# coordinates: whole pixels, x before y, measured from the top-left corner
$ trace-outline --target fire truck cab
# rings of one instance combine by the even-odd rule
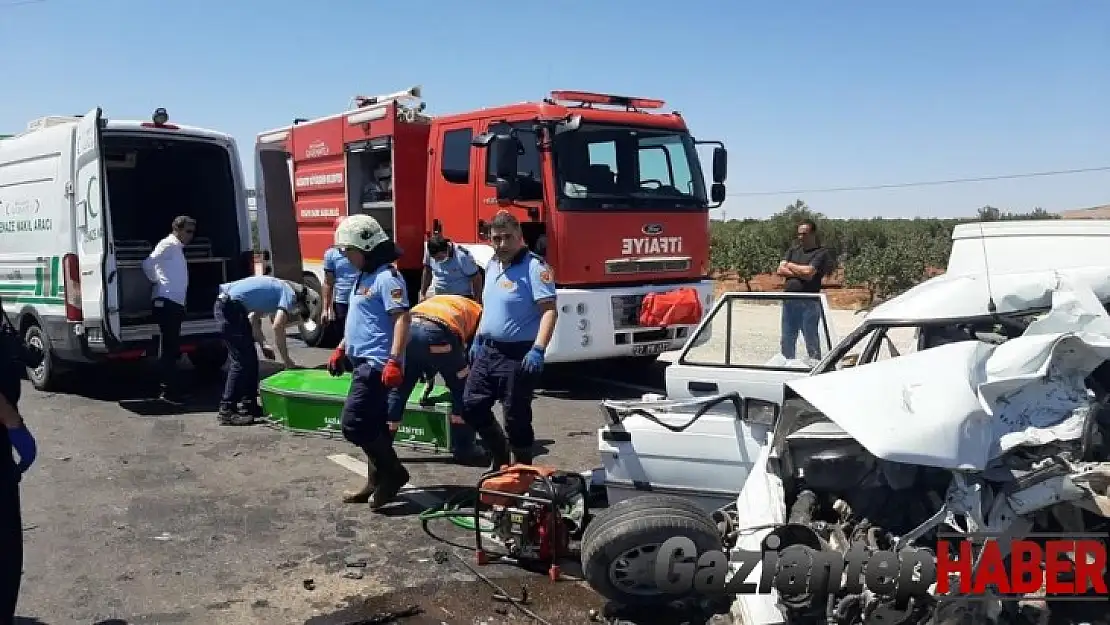
[[[410,286],[410,298],[418,294],[427,237],[436,231],[471,251],[481,268],[492,258],[487,226],[497,211],[509,211],[520,220],[528,246],[551,264],[558,288],[559,322],[546,359],[552,363],[627,357],[651,358],[682,346],[701,318],[680,319],[667,327],[642,327],[638,319],[644,295],[682,288],[694,288],[706,311],[712,302],[713,284],[709,277],[709,209],[724,202],[727,155],[721,142],[696,142],[679,113],[656,113],[663,101],[559,90],[541,102],[521,103],[432,118],[425,114],[419,87],[375,98],[359,97],[353,110],[259,134],[256,159],[259,231],[266,270],[288,279],[301,280],[318,293],[323,279],[322,260],[338,218],[359,212],[374,216],[405,251],[397,264]],[[327,346],[338,342],[338,333],[309,320],[300,328],[309,344]],[[697,150],[699,144],[713,144],[712,185],[707,189]]]

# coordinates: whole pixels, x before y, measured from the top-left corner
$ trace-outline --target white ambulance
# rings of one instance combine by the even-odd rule
[[[219,284],[253,274],[250,226],[242,168],[235,140],[227,134],[169,123],[165,109],[157,109],[150,122],[110,120],[97,108],[82,116],[46,117],[32,121],[23,133],[0,140],[0,296],[5,314],[31,344],[41,347],[46,355],[41,367],[28,372],[32,383],[40,390],[55,388],[59,374],[75,365],[115,361],[131,361],[157,356],[159,332],[152,316],[152,285],[140,266],[156,243],[170,232],[173,217],[187,214],[198,221],[196,237],[186,248],[190,279],[182,337],[183,350],[197,368],[213,372],[223,365],[225,354],[212,313]]]

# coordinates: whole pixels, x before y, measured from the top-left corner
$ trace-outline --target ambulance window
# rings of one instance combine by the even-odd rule
[[[537,145],[536,133],[528,126],[516,125],[516,132],[524,153],[518,156],[517,179],[520,192],[519,200],[526,201],[538,201],[543,199],[541,160]],[[486,185],[496,185],[496,158],[492,151],[487,151]],[[513,127],[506,123],[497,123],[490,126],[489,131],[498,134],[509,134]]]
[[[444,179],[448,182],[455,184],[467,184],[469,180],[472,131],[469,127],[444,133],[441,151],[441,172]]]

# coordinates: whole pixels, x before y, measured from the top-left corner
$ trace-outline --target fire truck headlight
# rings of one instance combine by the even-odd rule
[[[587,331],[589,324],[587,319],[579,319],[577,326],[580,331]]]
[[[586,313],[587,308],[585,304],[586,303],[578,303],[576,307],[576,313],[579,315],[585,315]]]
[[[589,335],[583,334],[581,337],[581,346],[584,347],[588,346],[590,343],[590,339]]]

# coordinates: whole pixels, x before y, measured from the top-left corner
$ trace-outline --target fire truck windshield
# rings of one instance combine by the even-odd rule
[[[588,124],[584,122],[578,129],[556,135],[553,144],[553,151],[559,209],[572,211],[613,210],[706,210],[708,202],[704,180],[693,139],[688,133],[664,129]]]

